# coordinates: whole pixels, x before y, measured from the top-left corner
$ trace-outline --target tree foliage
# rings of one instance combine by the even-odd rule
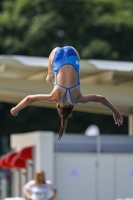
[[[72,45],[78,50],[82,58],[109,59],[120,60],[133,60],[133,49],[132,51],[133,42],[132,38],[133,32],[133,4],[131,0],[65,0],[16,0],[4,0],[2,3],[0,17],[0,45],[1,43],[0,52],[2,54],[20,54],[38,56],[48,56],[52,49],[57,46]]]

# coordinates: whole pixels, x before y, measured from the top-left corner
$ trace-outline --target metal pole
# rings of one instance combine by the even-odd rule
[[[96,150],[97,148],[96,157],[96,200],[100,200],[99,197],[99,157],[101,150],[101,138],[99,134],[97,137],[96,135],[96,148],[97,146]]]
[[[19,197],[22,197],[22,194],[21,189],[22,191],[21,184],[21,169],[18,169],[19,177]]]
[[[32,175],[34,178],[35,170],[36,166],[35,165],[36,161],[35,163],[36,151],[35,146],[32,148],[33,152],[32,151],[33,155],[32,162],[33,160],[32,165]]]
[[[21,169],[21,187],[22,197],[25,198],[25,196],[23,192],[23,186],[27,183],[26,179],[27,175],[26,174],[26,170],[25,169]]]
[[[15,193],[15,169],[11,169],[11,197],[14,197]]]
[[[129,130],[129,136],[133,136],[133,114],[129,114],[129,118],[128,116],[129,120],[128,119],[129,123],[129,128],[128,126]]]

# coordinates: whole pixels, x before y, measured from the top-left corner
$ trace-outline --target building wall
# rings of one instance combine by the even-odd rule
[[[125,199],[123,198],[133,197],[133,154],[100,154],[97,158],[96,154],[81,153],[83,154],[77,153],[56,153],[54,157],[55,161],[55,172],[54,170],[55,183],[58,189],[58,194],[57,199],[70,200],[87,200],[92,199],[97,200],[115,200],[116,198],[120,198]]]
[[[113,153],[93,153],[85,152],[87,153],[75,152],[76,153],[68,152],[60,152],[59,148],[55,153],[54,148],[54,134],[51,132],[41,132],[37,131],[39,132],[20,134],[15,134],[11,136],[11,147],[18,151],[25,147],[33,145],[35,148],[35,158],[34,162],[35,166],[35,170],[37,169],[41,169],[45,170],[47,179],[50,179],[56,186],[58,190],[57,199],[58,200],[114,200],[117,198],[121,198],[123,199],[128,197],[133,198],[133,154],[131,153],[125,154],[121,153],[117,154]],[[18,194],[17,190],[15,194]]]

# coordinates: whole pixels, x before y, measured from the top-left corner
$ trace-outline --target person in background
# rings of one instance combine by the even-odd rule
[[[34,180],[32,180],[25,184],[23,188],[23,192],[25,196],[28,200],[54,200],[55,197],[57,193],[57,189],[55,187],[51,182],[50,180],[46,180],[45,174],[44,171],[40,170],[39,170],[37,171],[36,171],[35,175]],[[52,194],[50,198],[48,198],[49,191],[50,192],[52,192]]]

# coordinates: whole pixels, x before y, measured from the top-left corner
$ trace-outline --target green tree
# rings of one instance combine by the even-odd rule
[[[0,52],[2,54],[21,54],[39,56],[48,56],[52,49],[57,46],[70,45],[74,46],[79,52],[82,58],[108,59],[121,60],[133,60],[133,49],[132,51],[133,42],[132,38],[133,32],[133,5],[131,0],[84,0],[22,0],[4,0],[2,3],[2,10],[0,16],[0,31],[1,35],[0,40],[1,47]]]

